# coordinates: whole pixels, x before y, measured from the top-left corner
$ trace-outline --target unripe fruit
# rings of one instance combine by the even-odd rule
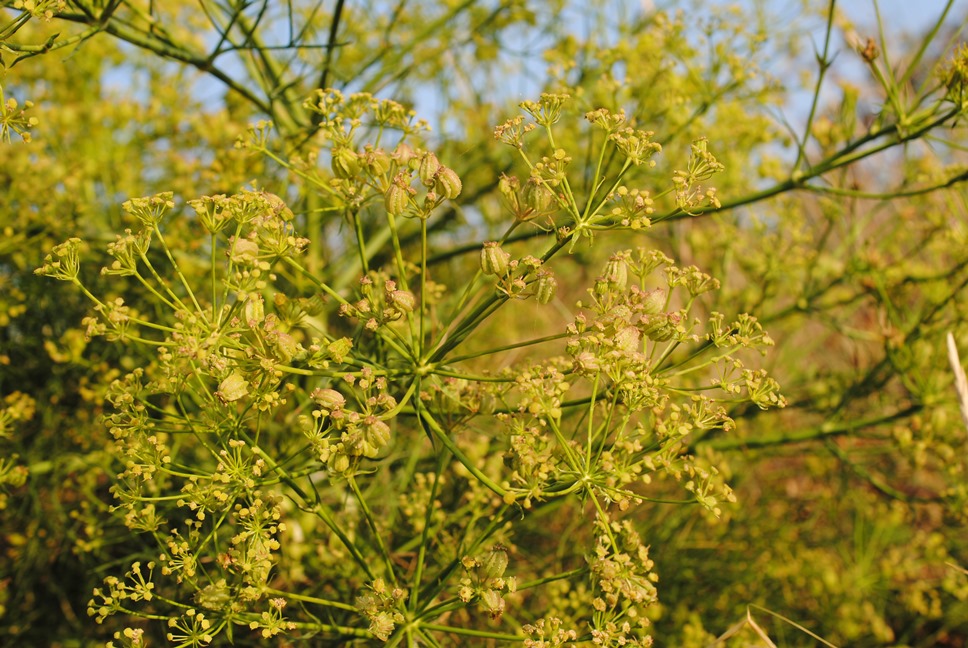
[[[332,411],[340,409],[345,405],[345,398],[337,390],[326,388],[327,389],[317,388],[312,392],[311,396],[316,403],[321,407],[326,410]]]
[[[383,149],[375,149],[366,153],[364,157],[364,162],[369,173],[374,176],[382,176],[389,170],[391,162],[390,157]]]
[[[416,305],[416,299],[413,293],[403,290],[394,290],[387,295],[387,300],[391,306],[405,313],[412,313]]]
[[[385,195],[385,207],[387,212],[392,215],[397,216],[402,215],[405,211],[409,203],[409,193],[408,188],[395,181],[389,187]]]
[[[421,159],[418,170],[418,175],[422,183],[427,187],[431,187],[435,184],[438,171],[442,166],[433,152],[427,152]]]
[[[539,271],[535,287],[535,294],[537,301],[541,304],[547,304],[555,297],[557,289],[557,281],[553,275],[547,271]]]
[[[442,195],[449,199],[453,199],[460,195],[462,188],[462,183],[456,172],[449,168],[442,166],[437,174],[437,180],[435,188]]]
[[[481,255],[481,268],[484,274],[489,275],[496,275],[500,277],[506,276],[510,260],[510,254],[501,249],[498,242],[492,241],[484,243]]]
[[[544,182],[537,178],[531,177],[524,186],[523,195],[524,206],[535,212],[544,212],[550,207],[553,201],[554,197],[552,193],[547,187]]]
[[[257,243],[245,238],[235,238],[232,242],[229,254],[231,261],[234,263],[246,265],[256,263],[259,252],[259,247]]]
[[[645,293],[642,303],[642,310],[646,313],[652,315],[658,314],[664,309],[666,301],[666,294],[664,289],[660,288],[656,288]]]
[[[332,155],[332,162],[331,166],[334,174],[339,178],[346,179],[354,177],[360,172],[361,166],[358,154],[346,147],[333,148]]]
[[[233,402],[242,398],[248,393],[248,383],[244,377],[238,372],[234,372],[220,382],[216,396],[223,402]]]
[[[610,259],[606,267],[605,276],[609,284],[614,286],[623,291],[627,285],[628,279],[628,267],[624,256],[618,255],[614,255]]]

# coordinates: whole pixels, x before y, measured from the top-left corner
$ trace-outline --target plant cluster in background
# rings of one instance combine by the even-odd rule
[[[966,282],[963,119],[968,65],[949,4],[931,30],[902,54],[887,33],[861,38],[832,1],[812,13],[821,29],[806,127],[786,124],[787,90],[761,66],[795,52],[796,38],[734,8],[696,13],[563,3],[418,3],[396,12],[380,3],[95,3],[8,2],[1,29],[4,238],[0,245],[0,390],[0,540],[10,564],[0,575],[1,634],[18,643],[142,645],[454,645],[705,645],[754,637],[787,645],[957,645],[966,632],[965,438],[951,384],[943,335],[961,336]],[[548,66],[533,99],[506,108],[507,79]],[[837,35],[867,73],[866,79],[837,77]],[[441,108],[418,116],[412,98],[439,96]],[[588,31],[564,28],[573,12]],[[111,85],[121,73],[134,92]],[[212,77],[227,90],[212,98]]]
[[[509,202],[528,206],[529,214],[515,213],[508,232],[542,212],[546,232],[512,254],[497,241],[482,246],[479,269],[462,286],[436,281],[428,265],[427,223],[444,202],[459,197],[462,181],[431,152],[410,147],[412,116],[398,104],[328,90],[306,104],[321,114],[332,176],[299,161],[285,165],[322,191],[353,233],[363,272],[355,287],[342,292],[309,271],[302,260],[311,242],[296,231],[293,212],[274,194],[253,190],[190,200],[195,217],[175,222],[170,192],[123,203],[130,227],[108,244],[103,276],[117,277],[111,294],[95,295],[81,279],[82,242],[75,238],[53,248],[38,273],[73,284],[91,300],[95,314],[85,319],[86,333],[129,346],[147,346],[153,360],[112,381],[105,417],[120,470],[112,486],[112,512],[148,543],[145,556],[95,590],[87,612],[101,624],[116,615],[167,620],[170,641],[200,646],[248,628],[267,638],[283,633],[439,643],[449,633],[514,640],[513,628],[540,620],[525,610],[548,610],[544,621],[603,645],[648,643],[649,608],[656,602],[655,567],[630,518],[658,480],[680,481],[687,497],[718,517],[721,503],[736,501],[713,460],[684,452],[684,441],[695,432],[732,427],[726,408],[748,401],[765,408],[785,404],[766,372],[746,367],[738,351],[773,345],[754,317],[693,312],[701,296],[720,285],[695,267],[679,268],[663,253],[644,248],[613,254],[569,323],[549,339],[515,341],[534,352],[528,366],[480,374],[467,366],[506,349],[507,343],[455,357],[488,316],[532,298],[547,310],[556,295],[552,258],[597,233],[648,225],[642,196],[618,183],[660,147],[602,108],[585,116],[602,133],[599,158],[618,153],[627,159],[615,177],[595,179],[596,194],[584,197],[573,190],[564,169],[571,158],[554,144],[554,128],[566,95],[548,95],[523,107],[534,121],[510,120],[495,135],[518,150],[532,172],[520,194],[504,191]],[[548,564],[543,543],[524,542],[531,518],[550,508],[586,519],[574,554]],[[383,218],[389,256],[380,267],[369,257],[366,227]],[[701,161],[670,182],[681,209],[697,199],[682,196],[694,166],[718,164],[703,144],[694,151]],[[544,590],[557,580],[584,584],[585,596],[564,605]],[[531,125],[538,124],[554,154],[532,161]],[[273,156],[262,125],[239,144]],[[192,256],[168,243],[168,228],[199,242]],[[293,559],[318,543],[332,548],[334,555]],[[379,146],[386,130],[403,135],[390,152]],[[408,246],[402,239],[408,221],[419,229],[419,239]],[[373,143],[358,142],[356,128],[374,126]],[[564,355],[539,351],[560,339],[566,341]]]

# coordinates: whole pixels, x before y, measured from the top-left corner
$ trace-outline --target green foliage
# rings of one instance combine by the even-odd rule
[[[6,2],[2,36],[4,240],[0,245],[0,390],[0,537],[9,562],[0,576],[0,634],[13,643],[125,645],[504,645],[705,645],[753,640],[788,645],[957,645],[966,636],[966,432],[958,415],[943,336],[963,336],[966,272],[963,124],[968,49],[944,38],[945,17],[902,54],[889,33],[863,40],[832,4],[826,12],[805,128],[776,118],[790,107],[788,89],[765,71],[771,58],[796,62],[796,39],[770,27],[771,17],[732,8],[691,14],[515,0],[387,5],[383,3],[70,2]],[[548,65],[530,100],[507,109],[507,80],[531,73]],[[838,78],[837,34],[867,75]],[[422,120],[412,101],[429,93],[443,106]],[[581,11],[588,22],[584,36],[560,18]]]

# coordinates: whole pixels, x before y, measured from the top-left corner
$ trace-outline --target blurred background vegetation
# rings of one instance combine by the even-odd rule
[[[128,530],[109,514],[109,436],[100,421],[109,381],[152,360],[83,334],[88,305],[71,287],[32,275],[52,246],[73,235],[104,245],[123,229],[119,205],[128,198],[170,190],[183,201],[200,195],[235,192],[252,182],[286,199],[312,243],[310,267],[347,264],[341,219],[328,217],[324,199],[278,165],[233,146],[251,121],[272,119],[281,155],[293,160],[310,149],[317,124],[301,104],[315,87],[369,92],[414,106],[434,129],[429,137],[440,157],[465,183],[458,207],[432,223],[439,265],[458,271],[510,223],[497,187],[501,173],[519,172],[517,160],[493,138],[493,128],[541,91],[566,91],[576,98],[573,119],[601,105],[621,107],[663,145],[661,169],[685,168],[691,142],[703,137],[726,169],[712,181],[723,207],[687,215],[658,200],[654,227],[637,241],[719,277],[724,287],[705,307],[711,311],[755,313],[777,343],[766,359],[790,404],[782,410],[737,409],[735,431],[691,439],[692,450],[723,465],[739,500],[717,521],[690,508],[655,505],[636,524],[661,574],[655,636],[660,645],[705,646],[750,613],[779,645],[816,645],[787,618],[834,644],[848,646],[966,646],[968,632],[968,437],[958,411],[943,340],[950,330],[967,358],[968,211],[965,112],[968,101],[968,56],[964,47],[965,2],[921,3],[937,10],[913,32],[871,3],[789,2],[723,4],[500,0],[240,2],[225,0],[5,0],[0,18],[4,141],[0,161],[0,547],[0,644],[92,646],[117,628],[92,625],[85,604],[105,573],[135,553]],[[561,304],[572,304],[612,252],[630,246],[629,237],[603,234],[595,247],[578,246],[557,268]],[[559,327],[521,309],[492,323],[494,336],[541,335]],[[546,534],[566,546],[573,521],[548,515]],[[583,131],[577,126],[559,145],[581,151]],[[636,181],[644,189],[657,182],[644,170]],[[582,163],[572,165],[575,185],[581,185]]]

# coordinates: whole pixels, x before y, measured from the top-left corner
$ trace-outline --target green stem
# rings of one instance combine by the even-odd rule
[[[503,499],[509,492],[493,481],[476,467],[472,461],[466,456],[449,436],[447,432],[443,430],[418,398],[415,402],[416,410],[420,420],[426,428],[432,432],[435,438],[439,440],[480,482]]]
[[[368,526],[369,526],[377,546],[384,560],[388,579],[396,586],[397,582],[396,576],[389,553],[383,541],[382,534],[376,523],[376,520],[371,511],[356,481],[355,476],[351,475],[346,479],[360,507]]]

